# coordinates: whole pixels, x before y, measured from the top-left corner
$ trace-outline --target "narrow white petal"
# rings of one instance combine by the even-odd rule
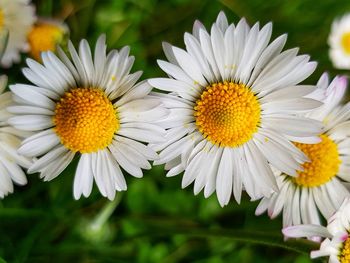
[[[49,98],[38,91],[37,87],[33,86],[18,84],[14,85],[11,85],[10,88],[13,93],[17,96],[23,99],[29,105],[37,106],[43,108],[54,110],[55,106],[55,103]]]
[[[241,175],[240,160],[239,151],[233,150],[231,152],[231,156],[233,163],[233,191],[234,197],[237,203],[239,204],[241,200],[242,190],[243,190],[242,177],[241,179],[242,173]]]
[[[194,83],[198,83],[203,87],[207,86],[207,83],[201,72],[200,68],[195,60],[185,51],[181,49],[176,47],[172,47],[173,53],[181,68],[193,79]]]
[[[231,193],[232,195],[233,177],[233,162],[230,148],[225,147],[221,158],[220,164],[218,168],[218,172],[216,180],[216,191],[219,202],[221,206],[227,205],[230,199]]]
[[[21,146],[18,150],[19,153],[25,156],[34,157],[42,155],[46,153],[60,143],[60,139],[59,138],[56,134],[52,132],[28,141],[29,142],[23,142]]]
[[[290,237],[298,238],[299,237],[312,237],[316,236],[327,237],[331,238],[332,237],[325,227],[318,225],[299,225],[297,226],[291,226],[283,229],[282,231],[285,236]]]
[[[108,147],[120,166],[127,172],[131,175],[136,177],[141,178],[143,175],[142,171],[139,166],[136,165],[126,157],[125,152],[128,148],[121,143],[117,143],[114,145],[113,143]]]
[[[9,118],[8,123],[18,129],[28,131],[38,131],[52,127],[53,125],[51,116],[41,115],[18,115],[20,116],[16,116]]]
[[[158,158],[158,156],[157,154],[152,148],[141,143],[124,137],[118,136],[116,135],[114,138],[115,140],[119,142],[119,141],[131,147],[138,152],[142,154],[147,158],[150,160],[153,160]]]
[[[222,157],[223,148],[221,147],[212,146],[214,147],[211,149],[211,153],[214,155],[211,162],[210,168],[208,169],[207,182],[204,189],[204,195],[206,198],[210,196],[215,190],[216,186],[216,180],[218,169],[220,163],[221,155]]]
[[[149,94],[152,89],[152,86],[147,82],[141,82],[135,86],[129,91],[120,99],[118,100],[116,105],[119,106],[120,106],[130,101],[139,99],[143,98],[148,94]]]
[[[59,146],[57,147],[43,156],[39,159],[34,162],[32,166],[28,169],[28,172],[29,174],[34,173],[39,171],[49,164],[53,162],[60,156],[68,152],[69,152],[69,150],[63,146]]]
[[[48,163],[46,167],[42,168],[42,170],[40,170],[40,177],[44,179],[44,181],[49,181],[55,178],[62,173],[65,168],[70,164],[75,155],[75,153],[70,151],[68,151],[55,158],[55,161],[53,162]]]
[[[89,154],[82,154],[78,163],[77,168],[74,179],[74,184],[73,189],[74,197],[77,201],[80,198],[82,194],[87,198],[90,194],[92,189],[93,183],[93,177],[92,168],[91,166]]]
[[[153,79],[149,79],[148,82],[154,87],[164,91],[175,92],[187,93],[191,96],[195,96],[199,95],[198,91],[200,91],[196,87],[194,82],[193,85],[183,82],[179,80],[170,79],[162,78],[155,78]]]

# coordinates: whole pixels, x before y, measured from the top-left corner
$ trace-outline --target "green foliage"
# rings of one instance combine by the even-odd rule
[[[245,195],[241,204],[237,205],[233,200],[225,209],[219,206],[215,196],[205,199],[202,193],[197,196],[193,195],[192,187],[181,190],[181,176],[166,179],[163,167],[158,166],[147,172],[142,180],[127,176],[128,190],[121,198],[119,205],[109,219],[99,229],[92,226],[101,210],[110,202],[102,197],[95,188],[89,199],[73,200],[72,189],[76,161],[69,166],[61,176],[49,183],[42,182],[34,175],[29,176],[29,185],[15,188],[15,193],[0,201],[0,263],[7,262],[108,262],[185,262],[208,263],[239,262],[244,263],[255,262],[305,263],[310,262],[308,252],[317,246],[311,242],[291,240],[285,243],[281,234],[281,218],[272,221],[265,215],[255,218],[254,213],[257,202],[251,203]],[[263,25],[269,21],[274,22],[273,38],[288,31],[287,47],[299,46],[302,53],[307,53],[320,64],[314,76],[307,82],[315,82],[325,69],[333,75],[344,73],[333,69],[328,57],[327,38],[332,20],[350,9],[350,1],[319,0],[293,0],[288,1],[274,0],[224,0],[220,1],[202,0],[147,0],[143,1],[129,0],[79,0],[36,0],[35,4],[40,15],[50,17],[64,17],[70,28],[70,36],[75,45],[82,38],[87,38],[92,45],[100,33],[106,33],[109,48],[119,48],[125,45],[131,45],[131,53],[137,58],[133,70],[144,70],[143,79],[164,75],[156,65],[156,59],[164,58],[160,42],[165,41],[183,47],[183,33],[191,30],[194,19],[200,19],[207,27],[213,22],[220,10],[224,10],[230,21],[237,22],[240,17],[246,17],[251,24],[259,20]],[[11,83],[26,82],[21,73],[22,64],[5,71]]]

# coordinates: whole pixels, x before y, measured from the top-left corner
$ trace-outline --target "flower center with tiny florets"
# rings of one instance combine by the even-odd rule
[[[338,257],[340,262],[341,263],[349,263],[350,261],[350,240],[348,237],[343,243],[343,245],[340,253]]]
[[[43,23],[34,26],[28,35],[28,40],[30,47],[30,55],[36,60],[40,61],[40,53],[44,51],[50,51],[54,52],[56,50],[56,46],[61,43],[64,39],[65,35],[65,31],[61,27],[51,24],[47,24]]]
[[[73,152],[88,153],[95,152],[108,146],[112,141],[115,132],[119,129],[120,125],[116,109],[114,107],[103,91],[97,88],[76,88],[66,92],[56,104],[55,113],[53,120],[55,127],[54,129],[61,141],[61,143]]]
[[[205,138],[215,144],[225,147],[237,147],[252,139],[254,133],[257,132],[260,121],[261,109],[259,101],[252,91],[244,85],[231,82],[225,82],[221,83],[215,83],[205,88],[200,97],[196,102],[195,111],[196,125]]]
[[[314,187],[322,185],[326,183],[332,179],[337,173],[341,162],[337,148],[337,145],[326,135],[324,134],[320,136],[321,138],[321,142],[317,144],[311,144],[295,143],[295,145],[309,157],[310,161],[303,164],[304,171],[298,171],[298,176],[293,179],[297,185],[307,187]]]
[[[341,40],[341,44],[345,52],[345,53],[350,54],[350,32],[346,32],[348,33],[343,34]]]
[[[2,9],[0,9],[0,30],[2,30],[4,26],[4,15]]]

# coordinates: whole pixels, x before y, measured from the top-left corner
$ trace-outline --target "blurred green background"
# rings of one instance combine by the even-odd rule
[[[281,217],[271,221],[266,215],[255,217],[254,212],[257,202],[252,203],[245,195],[240,206],[233,201],[222,209],[214,196],[206,200],[202,194],[193,197],[192,186],[181,191],[181,176],[166,179],[162,166],[155,167],[150,171],[146,171],[142,180],[127,175],[128,191],[117,195],[117,199],[112,203],[101,197],[96,188],[88,199],[73,201],[72,188],[76,161],[54,181],[47,183],[40,181],[37,175],[29,175],[29,185],[15,188],[15,193],[0,201],[0,262],[85,262],[194,262],[199,263],[248,262],[290,262],[305,263],[310,262],[308,253],[312,245],[302,241],[284,243],[281,234]],[[167,1],[153,0],[88,0],[84,1],[66,0],[59,1],[47,0],[38,0],[34,2],[39,16],[63,18],[70,28],[70,37],[76,46],[81,38],[87,38],[92,46],[100,33],[107,33],[108,49],[131,45],[131,54],[137,58],[133,70],[144,70],[143,79],[164,75],[156,64],[156,59],[165,59],[160,42],[165,41],[184,48],[183,33],[192,30],[193,21],[198,18],[208,27],[214,22],[219,11],[224,10],[230,22],[236,22],[244,16],[251,25],[259,20],[262,25],[270,21],[274,23],[273,38],[288,32],[287,48],[298,46],[301,53],[307,53],[320,64],[314,74],[306,83],[315,83],[324,70],[333,76],[348,72],[335,70],[328,58],[327,38],[333,18],[350,11],[350,0],[293,0],[287,1],[267,0],[171,0]],[[26,82],[21,73],[22,63],[4,71],[9,77],[9,83]]]

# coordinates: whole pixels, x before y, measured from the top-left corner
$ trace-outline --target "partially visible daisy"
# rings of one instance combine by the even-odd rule
[[[114,50],[106,55],[105,36],[101,36],[96,44],[93,57],[88,43],[85,39],[80,42],[79,51],[74,48],[70,41],[68,44],[71,60],[59,47],[58,52],[60,59],[52,52],[42,52],[43,65],[31,59],[27,60],[28,67],[23,70],[24,74],[34,85],[18,84],[9,86],[18,105],[10,108],[11,112],[17,115],[8,121],[18,129],[35,132],[35,134],[22,142],[19,153],[29,157],[39,157],[28,170],[28,173],[40,172],[40,177],[47,181],[51,180],[58,176],[76,156],[80,158],[74,180],[74,196],[77,200],[81,195],[90,196],[94,179],[103,196],[114,199],[116,191],[126,190],[127,186],[121,167],[130,174],[136,177],[143,177],[142,169],[150,169],[152,165],[147,161],[157,158],[156,153],[141,142],[152,143],[163,141],[164,130],[151,123],[169,113],[162,106],[159,100],[147,96],[152,88],[147,82],[136,83],[143,72],[130,73],[135,57],[129,57],[129,48],[125,47],[119,51]]]
[[[56,46],[61,45],[67,40],[69,31],[68,27],[61,21],[48,19],[39,18],[38,20],[31,30],[28,35],[28,41],[30,48],[29,55],[38,61],[41,61],[40,53],[44,51],[49,51],[56,52]]]
[[[31,161],[29,159],[19,155],[17,151],[21,141],[21,137],[27,136],[27,132],[23,132],[19,131],[14,128],[10,127],[7,122],[8,118],[12,115],[5,109],[13,103],[10,92],[4,92],[7,84],[7,77],[4,75],[0,77],[0,198],[2,198],[14,191],[13,183],[20,185],[24,185],[28,182],[25,174],[20,166],[27,168],[31,165]]]
[[[320,217],[318,211],[327,219],[339,208],[345,198],[350,196],[350,194],[343,182],[350,182],[350,134],[349,130],[350,126],[350,103],[340,107],[339,103],[343,96],[347,85],[347,81],[345,77],[337,77],[329,84],[328,74],[324,74],[317,83],[318,89],[309,96],[323,100],[324,105],[308,114],[309,117],[323,122],[324,128],[320,143],[314,144],[295,143],[295,145],[309,157],[310,161],[303,164],[303,170],[298,171],[298,177],[292,177],[287,174],[276,173],[276,176],[280,191],[272,194],[271,198],[263,198],[256,210],[257,216],[267,210],[270,217],[274,218],[283,210],[283,226],[302,224],[320,224]]]
[[[335,68],[344,69],[350,69],[350,14],[347,14],[339,19],[334,20],[333,25],[332,23],[331,31],[328,38],[328,43],[330,47],[329,55],[333,64]]]
[[[8,42],[8,39],[9,33],[7,29],[0,29],[0,61],[3,55]]]
[[[308,225],[304,225],[292,226],[285,228],[282,231],[285,236],[290,237],[305,237],[309,238],[320,237],[325,238],[321,244],[319,250],[313,251],[311,253],[311,258],[325,257],[329,255],[329,263],[346,263],[350,262],[350,235],[349,237],[350,229],[350,199],[346,198],[342,204],[339,209],[333,216],[328,219],[328,223],[327,227],[312,224]]]
[[[30,0],[0,0],[0,30],[6,28],[9,32],[9,40],[4,54],[0,62],[4,66],[11,66],[13,62],[19,62],[20,58],[20,52],[28,51],[27,35],[30,31],[36,19],[34,6],[30,5]]]
[[[271,163],[283,171],[296,176],[301,164],[309,159],[290,141],[318,142],[322,126],[320,122],[296,115],[296,113],[306,112],[320,106],[322,102],[305,97],[315,90],[315,86],[302,86],[296,85],[311,74],[316,66],[316,62],[309,62],[309,55],[297,55],[297,48],[281,52],[286,41],[286,35],[281,36],[269,44],[272,30],[271,22],[259,30],[259,22],[251,28],[243,18],[237,25],[228,24],[226,16],[221,11],[209,34],[200,22],[194,22],[193,34],[185,33],[186,50],[164,43],[164,51],[169,61],[158,61],[159,66],[168,74],[170,78],[159,78],[148,80],[151,85],[170,94],[155,94],[172,111],[167,119],[158,123],[167,129],[167,142],[152,146],[155,150],[160,151],[160,157],[154,164],[166,163],[165,168],[169,171],[166,176],[174,176],[184,171],[182,188],[194,182],[194,193],[198,194],[203,188],[205,198],[215,191],[222,207],[228,203],[232,194],[239,203],[243,188],[254,200],[278,190],[277,183],[269,165]]]

